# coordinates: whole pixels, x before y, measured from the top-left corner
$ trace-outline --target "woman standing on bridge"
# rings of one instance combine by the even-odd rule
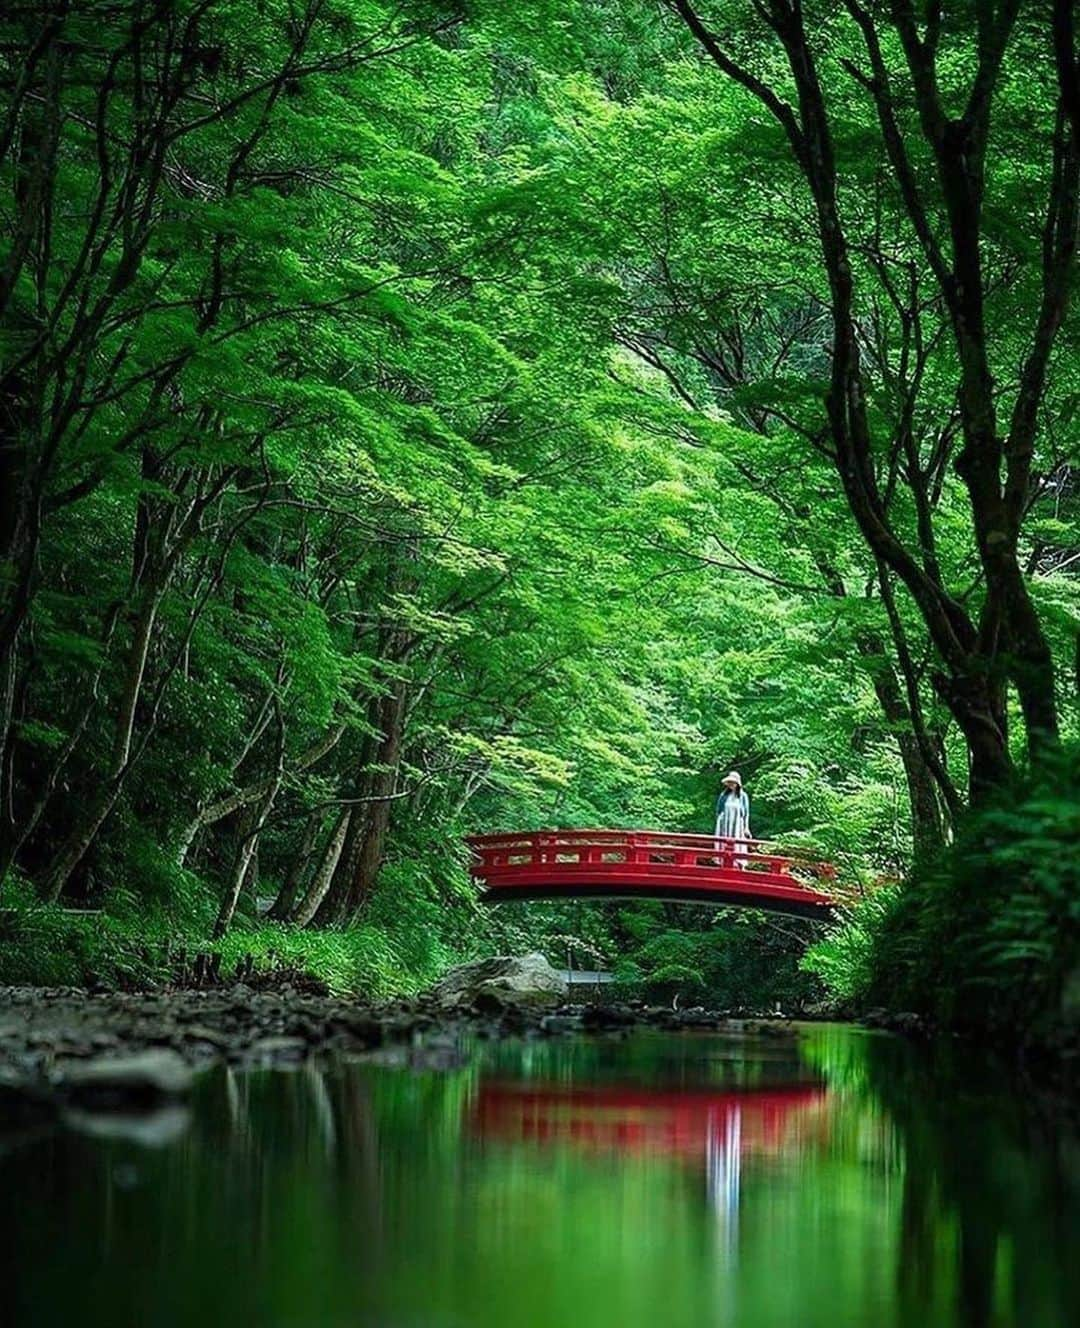
[[[750,811],[748,794],[744,790],[739,772],[733,771],[724,779],[716,804],[715,836],[740,841],[735,848],[745,850],[747,842],[751,837],[749,818]]]

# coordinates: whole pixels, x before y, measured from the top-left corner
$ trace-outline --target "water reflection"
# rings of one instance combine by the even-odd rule
[[[746,1152],[784,1152],[798,1147],[799,1117],[825,1101],[825,1088],[811,1086],[719,1093],[704,1091],[667,1092],[626,1087],[592,1088],[494,1082],[480,1083],[472,1119],[473,1128],[481,1137],[525,1142],[543,1146],[568,1142],[583,1148],[627,1153],[644,1152],[691,1158],[709,1168],[709,1158]]]
[[[744,1156],[797,1154],[815,1120],[821,1126],[820,1116],[827,1100],[825,1087],[814,1085],[721,1092],[699,1089],[676,1091],[651,1090],[630,1085],[598,1087],[482,1080],[471,1116],[472,1129],[484,1139],[551,1147],[567,1144],[592,1152],[641,1153],[679,1159],[703,1172],[708,1200],[731,1246],[737,1227]]]
[[[351,1325],[613,1325],[897,1325],[1057,1325],[1080,1323],[1080,1295],[1072,1270],[1080,1249],[1080,1145],[1059,1115],[1036,1111],[988,1065],[929,1059],[892,1039],[818,1026],[790,1038],[660,1036],[463,1048],[458,1068],[440,1072],[338,1064],[289,1072],[215,1073],[202,1081],[187,1130],[133,1135],[60,1129],[0,1139],[0,1246],[13,1328],[81,1324],[173,1328],[238,1321],[261,1328]]]

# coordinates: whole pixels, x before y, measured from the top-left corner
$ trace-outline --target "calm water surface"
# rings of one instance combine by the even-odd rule
[[[446,1047],[444,1070],[339,1063],[289,1072],[212,1073],[203,1079],[191,1111],[112,1138],[69,1129],[0,1138],[0,1250],[8,1328],[99,1325],[117,1328],[412,1326],[419,1328],[603,1328],[944,1325],[1080,1325],[1080,1140],[1055,1114],[1031,1109],[994,1068],[954,1050],[926,1056],[890,1038],[840,1027],[810,1025],[791,1038],[638,1034],[627,1039]]]

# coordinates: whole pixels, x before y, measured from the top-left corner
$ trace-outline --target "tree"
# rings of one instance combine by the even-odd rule
[[[1057,6],[1054,25],[1031,18],[1021,26],[1019,3],[981,4],[948,22],[936,5],[921,19],[911,4],[893,4],[887,17],[852,0],[822,7],[815,26],[830,32],[834,54],[822,55],[800,0],[771,0],[757,10],[754,30],[786,64],[784,79],[772,78],[734,54],[700,10],[686,0],[672,0],[672,8],[714,65],[766,108],[780,126],[812,199],[831,322],[830,375],[825,401],[827,441],[846,500],[874,557],[902,582],[918,606],[940,660],[934,684],[965,735],[974,793],[999,785],[1010,771],[1005,685],[1017,688],[1033,758],[1056,741],[1058,726],[1053,655],[1022,570],[1021,533],[1037,489],[1033,465],[1054,346],[1065,315],[1074,264],[1080,155],[1070,104],[1075,92],[1075,59],[1068,5]],[[920,308],[897,291],[888,268],[899,256],[877,254],[860,264],[841,174],[835,75],[823,76],[822,62],[835,60],[864,94],[876,118],[891,202],[907,220],[901,259],[917,253],[921,281],[930,283],[943,306],[953,340],[955,389],[963,443],[955,461],[969,498],[971,529],[983,581],[980,607],[973,613],[943,581],[932,553],[931,475],[906,424],[893,439],[881,439],[871,418],[872,380],[865,368],[863,316],[873,294],[884,293],[911,335]],[[1011,190],[994,163],[993,110],[1012,63],[1028,58],[1028,70],[1050,65],[1056,75],[1037,84],[1038,180],[1043,197],[1041,234],[1021,234],[1011,252],[989,242],[983,223],[990,204],[1004,205]],[[1018,362],[1012,330],[998,336],[993,324],[995,272],[990,250],[1019,267],[1005,286],[1021,286],[1028,330]],[[906,541],[892,516],[879,476],[889,449],[907,448],[904,478],[920,531],[918,542]],[[908,421],[919,402],[924,366],[902,342],[897,367],[908,401]],[[1009,364],[1005,401],[994,385]],[[1038,254],[1038,277],[1031,283],[1027,268]]]

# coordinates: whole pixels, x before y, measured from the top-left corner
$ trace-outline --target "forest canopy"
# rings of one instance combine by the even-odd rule
[[[260,936],[281,954],[308,934],[361,937],[371,982],[418,981],[451,957],[503,941],[636,953],[637,972],[703,974],[701,934],[737,947],[747,919],[684,919],[682,941],[649,909],[584,919],[553,908],[496,920],[479,914],[465,870],[464,834],[488,829],[604,825],[709,831],[717,781],[735,763],[753,792],[755,833],[831,855],[866,889],[949,845],[970,799],[987,805],[1021,773],[1055,768],[1077,739],[1080,650],[1075,254],[1080,188],[1080,90],[1072,0],[862,3],[858,0],[527,0],[509,7],[494,0],[15,0],[0,20],[0,870],[17,905],[93,906],[142,935]],[[801,942],[754,924],[756,954],[778,945],[793,965]]]

